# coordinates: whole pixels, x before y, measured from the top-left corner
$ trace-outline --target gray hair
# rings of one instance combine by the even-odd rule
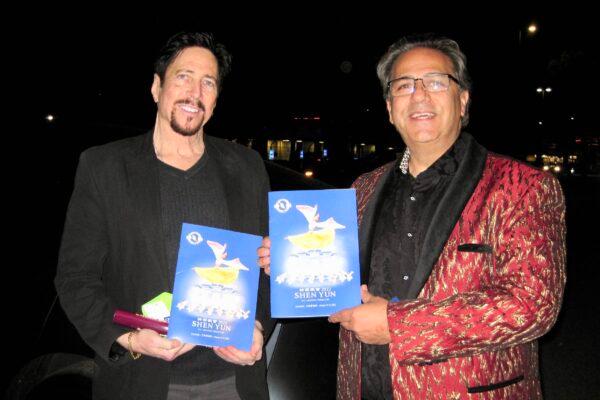
[[[416,48],[427,48],[439,51],[448,57],[451,61],[453,65],[455,78],[458,80],[461,90],[470,92],[472,85],[466,66],[466,56],[460,49],[456,41],[443,37],[437,37],[431,34],[425,34],[427,35],[411,36],[404,37],[391,45],[378,63],[377,68],[377,75],[382,86],[384,98],[387,99],[389,95],[388,90],[388,82],[392,79],[391,75],[393,66],[398,58],[405,53]],[[464,127],[468,124],[469,116],[470,96],[465,108],[465,113],[461,120],[461,126]]]

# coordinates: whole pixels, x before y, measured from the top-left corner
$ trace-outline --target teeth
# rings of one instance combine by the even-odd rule
[[[431,118],[435,115],[432,113],[416,113],[411,115],[412,118],[422,119],[427,118]]]
[[[182,105],[180,106],[184,111],[194,113],[198,113],[199,111],[199,109],[195,107],[187,105]]]

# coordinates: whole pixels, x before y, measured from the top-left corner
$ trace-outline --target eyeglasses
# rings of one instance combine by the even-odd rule
[[[450,85],[450,81],[454,81],[455,83],[460,85],[459,81],[452,75],[443,73],[431,73],[419,78],[402,77],[391,80],[387,84],[388,92],[390,96],[394,97],[410,95],[415,91],[417,81],[421,81],[425,91],[433,93],[447,91]]]

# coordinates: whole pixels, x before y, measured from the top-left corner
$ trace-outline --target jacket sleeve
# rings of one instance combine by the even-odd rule
[[[68,207],[59,256],[55,286],[62,306],[67,316],[76,328],[83,339],[97,354],[107,360],[111,344],[125,331],[112,323],[112,314],[114,307],[110,302],[105,290],[102,277],[103,265],[108,256],[108,240],[105,209],[99,190],[94,180],[89,159],[82,153],[76,174],[73,192]]]
[[[559,183],[554,177],[545,176],[540,179],[534,177],[520,197],[504,199],[504,207],[509,210],[493,233],[496,239],[493,280],[488,286],[481,285],[476,291],[459,293],[438,301],[422,298],[388,305],[388,319],[391,338],[390,351],[400,364],[435,361],[455,357],[462,357],[490,351],[531,341],[547,332],[555,322],[561,305],[565,281],[565,215],[564,200]]]

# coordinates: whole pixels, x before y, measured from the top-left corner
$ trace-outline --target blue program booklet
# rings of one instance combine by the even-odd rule
[[[278,191],[269,193],[269,231],[271,242],[271,316],[281,318],[327,316],[342,309],[355,306],[360,304],[360,277],[356,204],[355,189],[337,189],[333,190]]]
[[[249,351],[252,343],[257,298],[259,271],[257,264],[256,250],[260,246],[262,238],[258,236],[203,226],[183,223],[174,286],[168,333],[170,339],[176,338],[184,342],[211,347],[232,345],[241,350]]]

